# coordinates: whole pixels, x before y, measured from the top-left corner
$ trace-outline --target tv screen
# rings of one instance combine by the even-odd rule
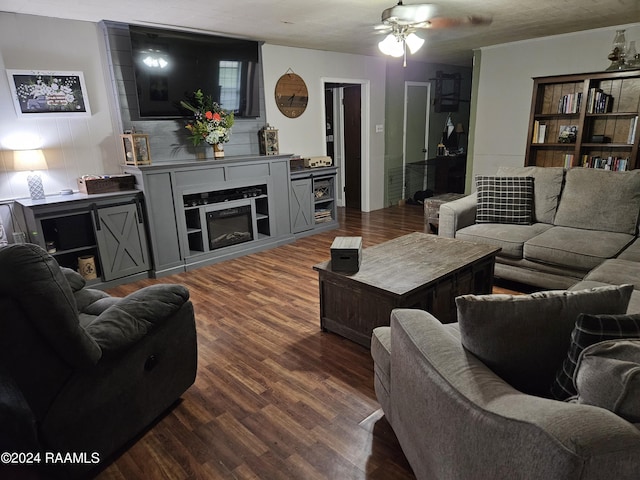
[[[129,25],[139,111],[140,118],[171,118],[191,116],[191,112],[180,106],[180,101],[191,98],[196,90],[200,89],[220,104],[223,109],[233,112],[237,118],[260,116],[259,101],[259,43],[255,41]]]

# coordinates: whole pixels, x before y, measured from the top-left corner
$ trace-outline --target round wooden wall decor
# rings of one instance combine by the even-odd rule
[[[295,118],[300,116],[306,109],[308,101],[308,92],[307,87],[303,79],[298,75],[291,72],[281,76],[276,85],[275,90],[275,99],[277,106],[281,113],[290,118]]]

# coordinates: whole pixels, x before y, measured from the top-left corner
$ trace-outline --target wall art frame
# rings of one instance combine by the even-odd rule
[[[7,73],[13,101],[17,116],[23,118],[90,117],[91,113],[87,91],[83,73],[79,71],[13,70],[7,68]]]

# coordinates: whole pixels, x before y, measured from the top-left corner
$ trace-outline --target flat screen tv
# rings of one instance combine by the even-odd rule
[[[180,106],[180,101],[190,98],[196,90],[201,89],[205,94],[210,95],[226,110],[233,111],[237,118],[260,117],[259,96],[259,45],[257,41],[129,25],[139,112],[140,119],[178,118],[193,115]]]

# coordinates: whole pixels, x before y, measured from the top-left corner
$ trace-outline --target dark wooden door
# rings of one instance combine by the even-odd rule
[[[345,206],[351,208],[361,209],[361,89],[360,85],[355,85],[344,88],[344,117],[345,183]]]

